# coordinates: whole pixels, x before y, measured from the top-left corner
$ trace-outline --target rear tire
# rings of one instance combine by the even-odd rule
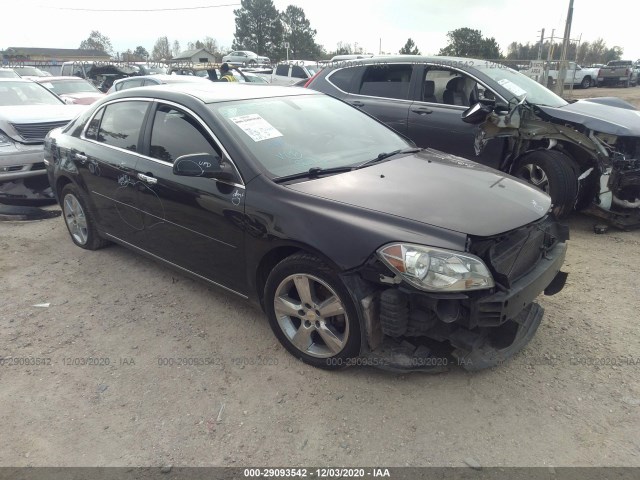
[[[582,80],[581,84],[581,88],[586,89],[587,89],[590,87],[592,82],[590,77],[586,77]]]
[[[86,202],[76,186],[72,184],[68,184],[63,187],[60,196],[63,215],[64,220],[72,240],[75,244],[81,248],[89,250],[96,250],[104,247],[110,243],[99,236],[96,227],[95,222],[87,206]]]
[[[357,310],[347,288],[337,274],[317,257],[303,252],[286,258],[276,265],[271,272],[266,283],[263,302],[273,332],[285,348],[295,357],[312,366],[324,369],[333,370],[347,366],[360,354],[361,340],[361,329]]]
[[[513,170],[513,174],[542,190],[551,196],[553,207],[553,212],[557,218],[563,218],[569,215],[572,211],[576,202],[578,181],[576,172],[575,163],[571,158],[560,152],[553,150],[537,150],[529,153],[518,159]]]

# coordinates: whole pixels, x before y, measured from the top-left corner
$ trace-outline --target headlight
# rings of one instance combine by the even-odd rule
[[[4,147],[12,145],[15,143],[13,140],[1,131],[0,132],[0,147]]]
[[[491,288],[495,285],[492,276],[481,259],[470,254],[466,254],[420,245],[396,243],[384,246],[377,251],[379,258],[388,266],[405,280],[417,288],[427,291],[467,291]]]

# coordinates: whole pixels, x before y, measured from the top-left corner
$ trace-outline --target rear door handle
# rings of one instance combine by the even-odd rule
[[[139,179],[144,181],[149,184],[157,184],[157,179],[152,176],[147,175],[140,173],[138,173],[137,176]]]
[[[359,101],[354,101],[353,103],[352,101],[352,105],[358,107],[362,107],[366,105],[363,102]]]
[[[426,107],[418,107],[416,108],[411,108],[412,112],[422,115],[430,114],[434,111]]]

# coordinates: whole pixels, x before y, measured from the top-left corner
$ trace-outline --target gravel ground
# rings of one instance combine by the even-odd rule
[[[464,466],[470,463],[489,466],[640,466],[640,325],[640,232],[593,233],[594,218],[576,214],[571,220],[572,238],[565,268],[570,274],[568,284],[559,295],[539,299],[547,312],[538,333],[523,353],[499,368],[471,374],[454,367],[448,373],[396,375],[369,368],[355,368],[333,373],[313,369],[292,359],[276,341],[263,313],[228,293],[212,289],[116,245],[94,253],[81,250],[71,243],[61,218],[32,222],[0,222],[0,270],[3,286],[0,296],[0,380],[1,466],[143,466],[154,465],[211,466],[330,466]],[[620,95],[640,106],[640,88],[574,91],[581,95]]]

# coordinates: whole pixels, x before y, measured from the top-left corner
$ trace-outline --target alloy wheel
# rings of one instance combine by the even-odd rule
[[[544,170],[540,166],[533,164],[526,164],[521,167],[517,173],[518,177],[523,179],[531,184],[544,191],[545,193],[549,194],[550,191],[549,186],[549,181],[547,176]]]
[[[63,204],[63,208],[65,221],[72,236],[77,243],[81,245],[86,245],[89,236],[87,222],[84,210],[75,195],[69,193],[64,197]]]

